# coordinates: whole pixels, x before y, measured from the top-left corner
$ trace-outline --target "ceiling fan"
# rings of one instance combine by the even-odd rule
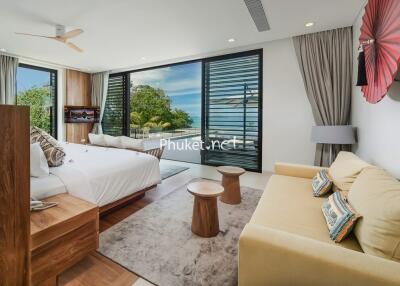
[[[79,52],[83,52],[83,50],[68,40],[79,35],[83,33],[83,29],[76,29],[66,32],[65,26],[61,25],[56,25],[56,34],[55,36],[35,35],[37,34],[22,33],[16,32],[16,34],[21,35],[25,35],[29,36],[46,38],[55,40],[65,44],[69,47]]]

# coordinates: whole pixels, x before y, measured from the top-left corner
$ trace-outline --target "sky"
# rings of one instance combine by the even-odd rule
[[[149,85],[153,87],[163,89],[171,99],[172,108],[179,108],[185,111],[196,121],[200,122],[201,110],[201,62],[194,62],[196,63],[183,64],[162,68],[155,69],[139,72],[131,73],[131,82],[135,85]]]
[[[134,85],[142,85],[146,84],[156,88],[162,88],[171,99],[172,108],[179,108],[187,112],[194,120],[195,125],[200,125],[201,107],[201,62],[195,62],[193,63],[176,65],[168,67],[149,70],[135,73],[131,73],[131,80]],[[17,74],[17,92],[21,92],[34,86],[42,86],[48,84],[50,80],[50,75],[47,71],[42,71],[21,67],[19,67]]]
[[[17,93],[28,89],[34,86],[38,87],[49,84],[50,80],[50,73],[45,71],[41,71],[22,67],[18,67],[17,76]]]

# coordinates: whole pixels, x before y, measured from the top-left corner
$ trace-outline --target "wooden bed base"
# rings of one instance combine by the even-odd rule
[[[132,202],[143,198],[144,197],[146,192],[156,188],[157,186],[158,185],[153,185],[151,186],[146,188],[126,197],[120,199],[112,203],[103,206],[99,208],[99,212],[100,216],[111,212],[115,210],[123,207]]]

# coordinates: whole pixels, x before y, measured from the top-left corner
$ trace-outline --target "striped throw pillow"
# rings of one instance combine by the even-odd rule
[[[332,181],[327,171],[326,170],[322,170],[317,173],[317,175],[313,178],[312,182],[313,194],[315,197],[319,197],[327,193],[331,190],[333,182]]]
[[[358,218],[361,216],[355,212],[341,192],[335,192],[324,201],[322,205],[322,211],[326,221],[329,230],[330,238],[336,242],[340,242],[349,235],[353,228]]]
[[[31,144],[38,142],[44,153],[48,163],[49,167],[56,167],[62,165],[65,155],[66,155],[62,147],[59,145],[57,140],[43,130],[39,128],[35,127],[31,127],[30,134],[30,138]]]

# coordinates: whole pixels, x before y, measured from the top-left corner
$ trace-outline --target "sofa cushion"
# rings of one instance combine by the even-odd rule
[[[348,200],[355,210],[363,216],[355,227],[354,232],[364,252],[374,255],[400,261],[400,182],[398,181],[382,169],[375,167],[371,167],[363,170],[354,183],[351,188],[348,195]]]
[[[331,190],[332,186],[332,181],[327,171],[328,170],[321,170],[316,174],[312,180],[312,184],[313,194],[315,197],[319,197],[324,195],[328,193]]]
[[[273,175],[270,179],[265,190],[253,215],[250,223],[272,228],[306,237],[332,244],[336,244],[330,238],[324,217],[321,211],[321,206],[325,198],[311,196],[312,190],[311,179],[300,178],[277,175]],[[362,251],[355,237],[351,235],[338,245],[353,250]]]
[[[334,184],[334,190],[349,191],[352,184],[363,169],[370,166],[370,165],[362,160],[354,154],[350,152],[340,151],[335,160],[330,167],[328,172],[332,179]]]
[[[347,201],[344,195],[340,192],[335,192],[324,201],[322,205],[322,211],[326,221],[329,230],[330,238],[336,242],[340,242],[350,234],[357,220],[360,216],[358,215]]]

